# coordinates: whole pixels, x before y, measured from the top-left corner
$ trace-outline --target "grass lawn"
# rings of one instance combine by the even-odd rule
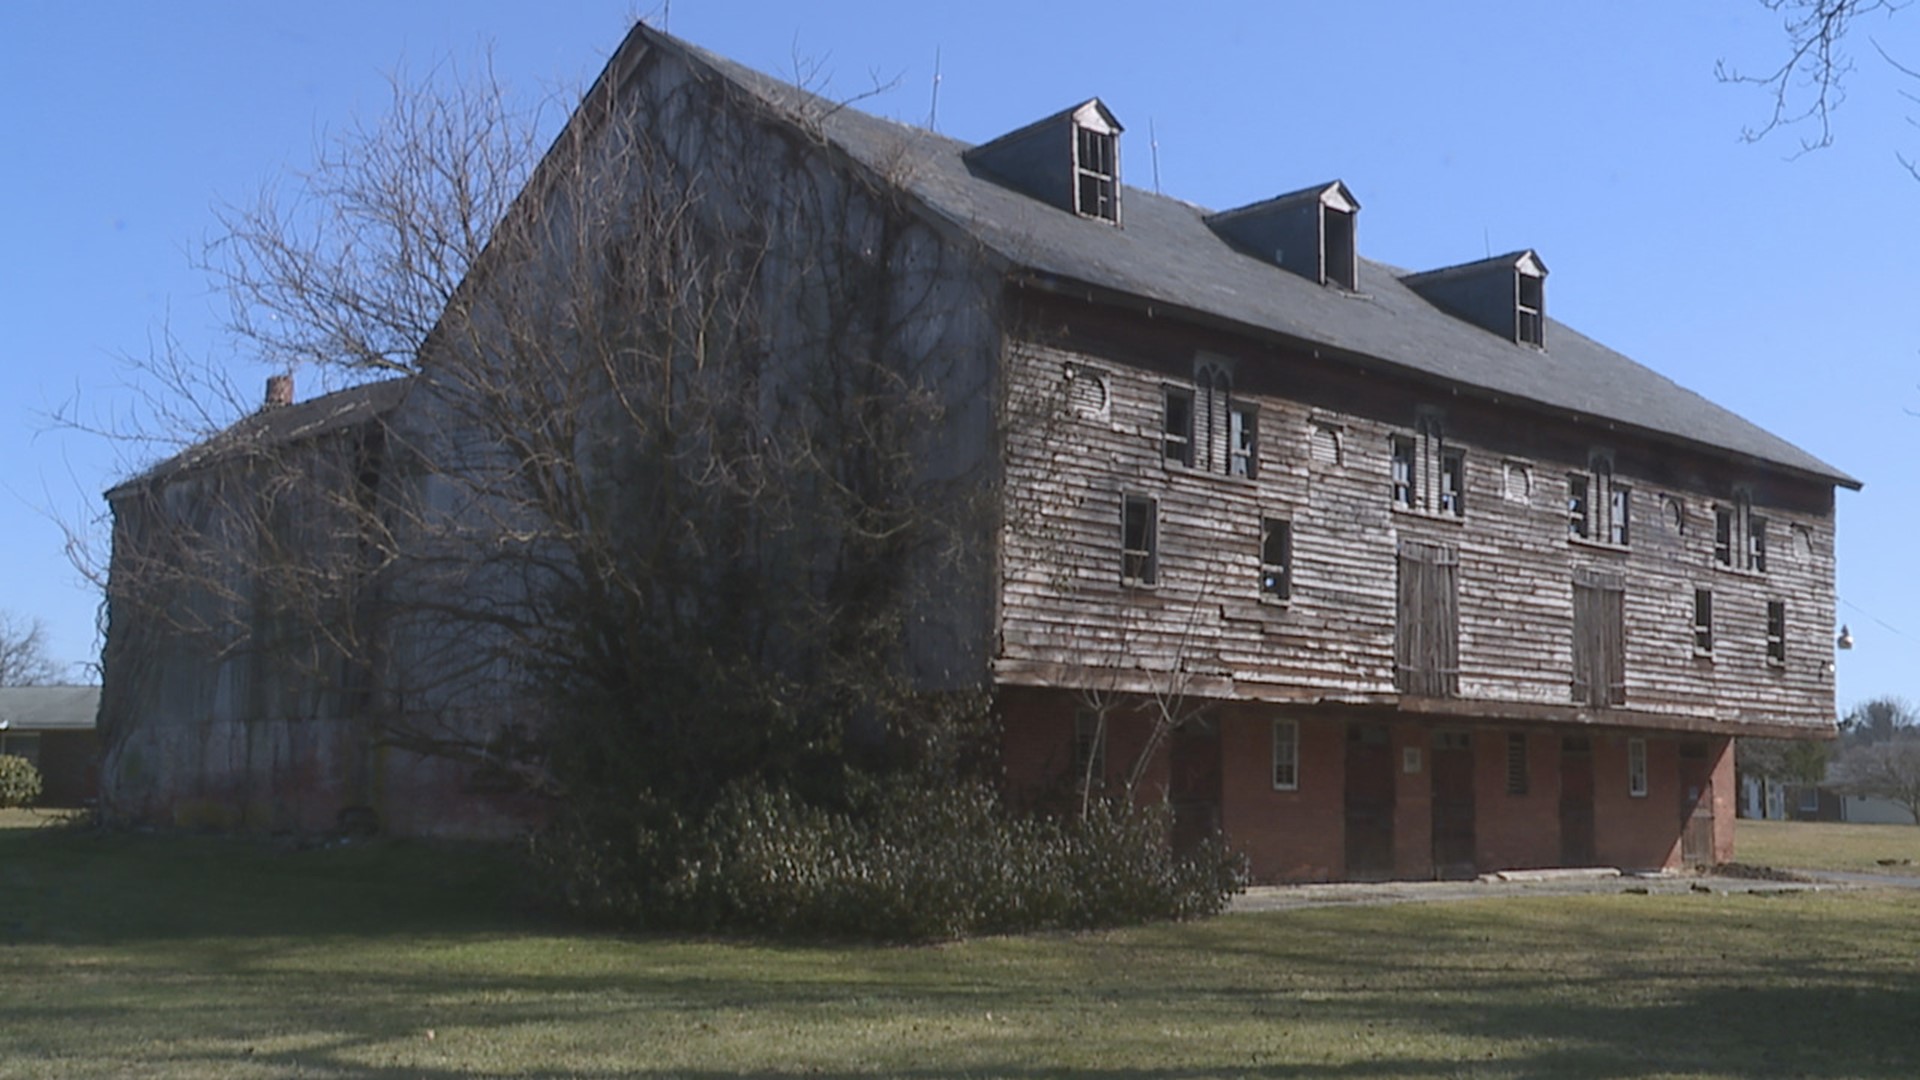
[[[1504,1077],[1727,1076],[1914,1077],[1920,1061],[1920,893],[1881,891],[1783,896],[1604,896],[1292,911],[1110,933],[995,939],[929,948],[800,946],[605,935],[570,929],[527,913],[518,866],[503,857],[390,842],[306,851],[215,838],[100,835],[69,829],[0,829],[0,1076],[311,1077],[882,1075],[918,1077]]]
[[[1763,821],[1742,819],[1736,823],[1735,856],[1738,862],[1787,868],[1897,874],[1905,876],[1920,876],[1920,827],[1909,825]],[[1881,860],[1890,860],[1892,865],[1883,865]]]

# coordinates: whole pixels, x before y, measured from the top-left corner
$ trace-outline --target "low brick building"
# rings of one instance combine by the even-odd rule
[[[43,786],[39,805],[51,807],[77,807],[90,804],[98,794],[99,746],[95,728],[100,698],[99,686],[0,687],[0,754],[24,757],[40,770]]]

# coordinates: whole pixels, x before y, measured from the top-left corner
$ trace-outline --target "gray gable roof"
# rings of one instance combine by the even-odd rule
[[[60,730],[90,730],[95,727],[101,690],[100,686],[32,686],[28,687],[0,687],[0,729],[15,733]]]
[[[115,499],[145,484],[170,478],[211,462],[296,442],[359,424],[391,411],[400,401],[412,378],[402,377],[356,385],[288,405],[256,410],[208,439],[195,444],[107,490],[106,498]]]
[[[965,160],[966,143],[821,101],[782,81],[638,25],[621,52],[641,41],[682,52],[765,102],[814,116],[829,141],[882,175],[897,176],[928,211],[964,231],[1005,262],[1006,269],[1041,287],[1081,285],[1171,314],[1178,312],[1345,356],[1510,403],[1635,431],[1855,488],[1858,480],[1672,381],[1550,318],[1544,350],[1516,343],[1446,313],[1407,287],[1404,270],[1362,258],[1356,295],[1319,285],[1239,250],[1206,225],[1207,209],[1133,187],[1123,188],[1121,227],[1080,217],[1014,190]]]

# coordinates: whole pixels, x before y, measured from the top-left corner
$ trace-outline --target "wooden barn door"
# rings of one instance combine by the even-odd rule
[[[1560,778],[1560,807],[1561,865],[1576,867],[1592,866],[1596,863],[1593,756],[1589,737],[1569,737],[1562,739]]]
[[[1346,877],[1353,880],[1380,880],[1393,876],[1394,866],[1395,769],[1387,726],[1376,724],[1350,724],[1347,729],[1345,764],[1345,847]]]
[[[1470,877],[1477,873],[1473,755],[1470,735],[1463,732],[1437,732],[1434,737],[1431,774],[1432,822],[1432,854],[1435,876],[1445,878]]]
[[[1682,862],[1689,866],[1711,865],[1714,861],[1713,844],[1714,819],[1711,769],[1706,744],[1688,741],[1680,746],[1680,821],[1682,832]]]
[[[1220,832],[1220,804],[1222,785],[1221,741],[1217,722],[1211,718],[1195,718],[1175,729],[1169,749],[1170,782],[1169,799],[1174,815],[1172,842],[1174,849],[1182,853],[1194,850],[1203,840]]]
[[[1400,543],[1398,560],[1395,665],[1396,688],[1404,694],[1426,697],[1453,697],[1458,695],[1459,675],[1457,577],[1458,553],[1448,546],[1408,540]]]
[[[1624,648],[1624,579],[1620,574],[1582,568],[1577,570],[1573,587],[1573,697],[1576,702],[1601,707],[1623,705],[1626,699]]]

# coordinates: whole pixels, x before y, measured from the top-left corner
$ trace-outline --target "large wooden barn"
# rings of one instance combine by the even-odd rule
[[[713,194],[734,208],[856,179],[903,205],[917,224],[910,241],[877,257],[920,298],[919,333],[899,338],[903,370],[941,354],[943,406],[923,445],[944,471],[974,474],[994,496],[992,525],[960,538],[980,555],[912,629],[916,667],[932,685],[992,687],[1003,718],[1006,783],[1017,796],[1042,803],[1088,785],[1172,804],[1177,842],[1215,831],[1246,854],[1261,881],[1424,876],[1559,865],[1673,866],[1731,857],[1734,737],[1827,735],[1833,730],[1834,492],[1855,479],[1547,316],[1547,261],[1531,250],[1411,273],[1362,256],[1356,190],[1335,180],[1218,213],[1122,183],[1123,125],[1098,99],[1075,105],[977,146],[839,107],[639,25],[616,53],[582,108],[619,101],[624,137],[656,141],[665,155],[734,153],[758,181]],[[137,806],[161,807],[187,792],[210,800],[248,776],[253,799],[274,787],[259,761],[208,757],[209,730],[250,723],[242,696],[157,705],[135,682],[146,668],[116,666],[113,636],[163,632],[115,615],[106,668],[109,803],[130,759],[143,762]],[[680,137],[692,115],[726,117],[734,143]],[[326,800],[375,805],[398,796],[333,783]],[[404,425],[420,393],[395,398],[382,422]],[[116,505],[153,494],[138,482],[116,489]],[[805,274],[805,260],[786,260],[765,272]],[[351,733],[346,715],[306,717]],[[853,244],[853,228],[813,232]]]

